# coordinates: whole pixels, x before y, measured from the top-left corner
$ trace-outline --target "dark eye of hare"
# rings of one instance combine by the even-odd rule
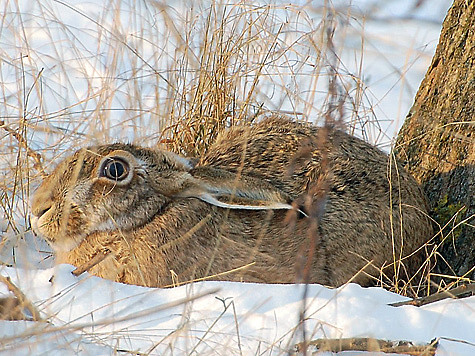
[[[128,164],[124,161],[118,158],[112,158],[105,161],[105,162],[101,170],[101,175],[109,179],[116,181],[120,181],[126,178],[128,174],[129,170]]]

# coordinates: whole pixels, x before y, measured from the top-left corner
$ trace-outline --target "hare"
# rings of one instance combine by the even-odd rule
[[[337,286],[352,280],[365,286],[372,285],[383,276],[390,279],[396,274],[404,272],[409,275],[414,272],[411,260],[407,264],[405,259],[431,237],[432,231],[423,194],[415,181],[396,163],[389,164],[387,155],[363,141],[338,130],[324,129],[278,117],[271,117],[251,126],[236,127],[223,132],[205,154],[196,161],[165,151],[120,143],[82,148],[59,164],[52,174],[45,179],[32,198],[32,225],[34,230],[48,241],[54,250],[58,262],[81,265],[105,250],[111,251],[107,258],[92,268],[89,273],[120,282],[155,287],[164,287],[199,279],[206,279],[275,283],[309,282]],[[406,266],[405,270],[398,271],[399,266]]]

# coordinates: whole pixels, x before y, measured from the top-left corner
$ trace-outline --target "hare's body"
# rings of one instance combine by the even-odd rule
[[[294,123],[285,119],[271,118],[251,127],[235,128],[224,132],[195,167],[185,159],[166,152],[119,144],[93,147],[81,150],[58,166],[55,172],[44,182],[35,195],[32,210],[36,218],[36,230],[48,239],[57,252],[58,261],[81,265],[106,248],[112,252],[108,258],[94,267],[90,272],[99,276],[127,283],[151,286],[164,286],[210,276],[214,279],[275,283],[289,283],[303,280],[337,286],[348,281],[371,260],[375,267],[369,266],[353,279],[363,285],[373,284],[373,279],[368,274],[379,277],[378,268],[390,265],[414,251],[431,237],[431,225],[425,215],[426,207],[422,193],[414,180],[395,164],[388,164],[388,157],[375,148],[342,132],[330,130],[327,136],[322,129]],[[389,277],[393,277],[398,265],[382,270]],[[412,274],[412,265],[404,263]]]
[[[369,261],[375,266],[386,266],[420,248],[432,235],[432,228],[428,216],[424,195],[414,179],[394,161],[390,165],[388,156],[381,151],[361,140],[337,130],[327,132],[315,127],[298,125],[285,119],[274,118],[252,127],[236,128],[223,133],[202,160],[201,164],[218,166],[229,171],[265,180],[297,200],[306,198],[318,180],[322,180],[325,191],[321,197],[314,198],[318,211],[319,224],[315,257],[319,271],[314,271],[312,280],[333,285],[343,284]],[[400,277],[407,273],[411,277],[421,261],[413,257],[404,263],[409,270],[400,273]],[[363,274],[353,280],[365,285],[370,279]],[[387,277],[393,277],[394,267],[387,267],[384,272]],[[367,272],[376,275],[376,271],[368,267]]]

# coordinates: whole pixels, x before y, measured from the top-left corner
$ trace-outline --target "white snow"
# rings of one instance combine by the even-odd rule
[[[80,353],[86,355],[113,354],[114,350],[125,350],[162,355],[196,354],[201,355],[250,355],[287,355],[294,343],[302,341],[302,330],[299,326],[299,313],[302,308],[303,285],[272,285],[226,282],[202,282],[170,289],[154,289],[116,283],[85,274],[79,277],[72,276],[73,266],[61,265],[45,270],[2,269],[2,275],[9,276],[48,319],[48,324],[28,322],[2,322],[0,337],[4,351],[22,355],[63,355]],[[393,307],[387,304],[406,299],[379,288],[363,288],[353,283],[336,289],[310,284],[306,301],[306,336],[312,339],[321,338],[370,337],[393,340],[409,340],[416,343],[426,343],[437,337],[440,341],[437,355],[472,355],[475,349],[475,296],[460,300],[446,300],[420,307],[411,306]]]
[[[336,289],[315,285],[308,285],[307,300],[303,301],[304,285],[273,285],[221,282],[202,282],[170,289],[154,289],[116,283],[87,275],[75,277],[70,273],[74,267],[67,265],[52,266],[51,259],[43,260],[49,253],[45,243],[22,231],[18,234],[8,227],[5,219],[0,219],[2,263],[14,263],[16,267],[0,267],[0,274],[10,278],[37,307],[46,322],[0,321],[0,354],[11,355],[189,355],[288,355],[294,344],[302,340],[303,326],[308,339],[325,338],[366,337],[427,343],[436,338],[440,340],[437,355],[475,355],[475,297],[458,300],[446,300],[420,307],[406,306],[395,308],[387,304],[406,299],[379,288],[365,288],[352,284]],[[388,122],[381,132],[367,138],[375,142],[388,142],[403,120],[433,54],[445,12],[450,4],[448,0],[424,1],[422,7],[412,10],[413,0],[395,1],[377,6],[365,25],[357,21],[348,33],[340,39],[345,45],[340,57],[348,73],[358,72],[362,35],[365,39],[362,77],[366,78],[368,101],[381,123]],[[16,114],[15,93],[21,90],[21,82],[14,75],[20,54],[28,52],[26,79],[30,86],[34,79],[34,68],[45,67],[48,84],[43,89],[47,99],[39,111],[46,110],[51,113],[73,104],[82,108],[77,111],[84,113],[93,108],[93,102],[80,103],[87,94],[109,83],[107,68],[101,64],[101,58],[95,58],[97,29],[84,17],[54,1],[43,3],[41,17],[36,2],[19,1],[16,16],[23,16],[26,40],[22,42],[13,28],[4,29],[0,43],[0,52],[5,61],[0,68],[5,96],[11,105],[4,109],[5,116]],[[102,10],[101,1],[65,2],[93,16]],[[352,1],[353,11],[370,11],[378,1]],[[132,36],[135,18],[124,11],[121,24]],[[151,109],[157,103],[149,97],[150,87],[144,82],[143,102]],[[109,103],[114,110],[123,108],[119,92]],[[40,136],[33,141],[39,148],[55,143]],[[306,321],[299,326],[299,316],[304,304]],[[151,42],[143,45],[143,51],[152,54]],[[85,133],[100,140],[102,136],[88,129]],[[0,285],[0,296],[10,295],[5,286]],[[18,227],[26,225],[20,220],[24,213],[18,210]],[[345,352],[341,355],[366,355],[371,353]],[[34,110],[37,100],[32,94],[30,109]],[[119,137],[130,137],[130,132],[119,131]],[[82,121],[72,121],[66,125],[81,126]],[[133,2],[141,10],[147,2]],[[72,35],[65,41],[64,26]],[[170,54],[165,50],[172,43],[163,46],[163,56]],[[123,6],[129,10],[134,7],[125,1]],[[348,1],[335,1],[336,7]],[[292,106],[286,101],[280,107]],[[129,69],[130,62],[122,65]]]

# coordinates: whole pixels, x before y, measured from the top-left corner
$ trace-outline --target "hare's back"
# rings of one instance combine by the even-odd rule
[[[328,174],[328,183],[337,185],[337,187],[328,187],[337,189],[344,185],[354,192],[371,183],[374,194],[375,189],[387,190],[387,181],[386,177],[387,157],[383,152],[363,141],[338,130],[326,130],[306,124],[297,123],[285,118],[275,117],[270,117],[254,125],[234,128],[223,132],[202,159],[200,165],[218,166],[224,169],[263,179],[295,198],[301,194],[305,194],[312,184],[317,181],[322,174]]]

